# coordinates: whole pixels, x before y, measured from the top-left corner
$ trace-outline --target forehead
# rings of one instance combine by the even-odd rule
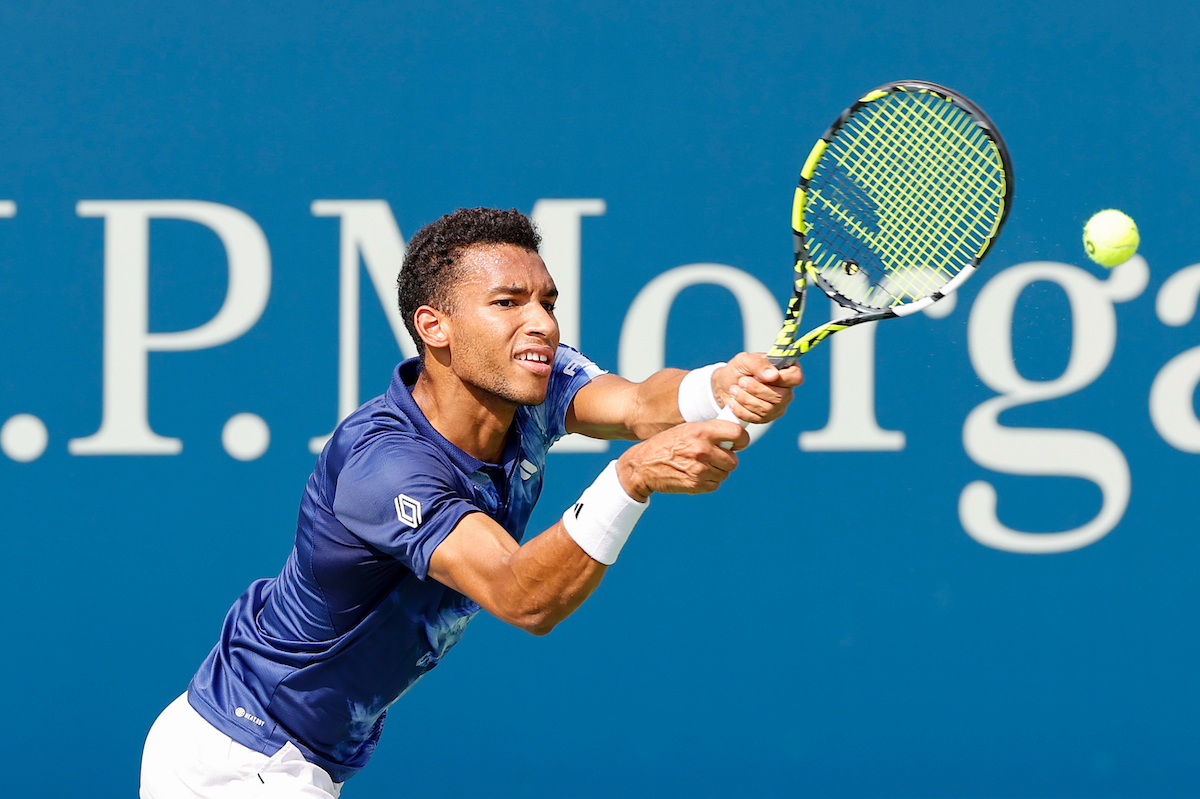
[[[545,293],[555,291],[554,282],[539,254],[514,245],[506,244],[472,246],[463,251],[459,258],[457,282],[459,286],[483,290],[501,287],[519,287],[528,291]]]

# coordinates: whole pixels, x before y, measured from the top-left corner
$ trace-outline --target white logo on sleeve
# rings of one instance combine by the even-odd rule
[[[520,463],[519,466],[523,480],[527,480],[539,471],[538,466],[529,460],[524,458]]]
[[[421,525],[422,521],[422,508],[421,503],[401,493],[394,499],[394,503],[397,515],[399,521],[415,529]]]
[[[587,377],[593,378],[606,372],[590,361],[573,359],[562,369],[564,375],[574,377],[581,369]]]

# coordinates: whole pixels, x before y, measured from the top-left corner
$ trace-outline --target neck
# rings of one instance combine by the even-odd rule
[[[471,456],[488,463],[499,463],[502,459],[507,438],[514,420],[517,406],[459,380],[456,375],[427,362],[426,367],[422,369],[412,390],[412,397],[428,421],[442,436]]]

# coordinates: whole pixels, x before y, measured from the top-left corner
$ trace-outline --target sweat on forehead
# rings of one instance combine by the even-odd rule
[[[464,248],[455,254],[455,267],[458,271],[458,279],[465,279],[501,270],[509,269],[515,266],[522,267],[531,260],[540,264],[540,257],[536,251],[532,251],[509,244],[488,244],[473,245]]]
[[[448,289],[452,294],[456,287],[470,286],[474,290],[482,290],[493,293],[521,294],[526,293],[557,294],[554,282],[540,256],[535,252],[508,245],[484,245],[470,248],[462,253],[455,263],[453,280],[449,282]]]

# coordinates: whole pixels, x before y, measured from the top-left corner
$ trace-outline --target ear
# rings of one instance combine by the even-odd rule
[[[422,305],[414,313],[415,326],[418,334],[427,348],[441,349],[449,346],[450,324],[450,319],[448,315],[428,305]]]

